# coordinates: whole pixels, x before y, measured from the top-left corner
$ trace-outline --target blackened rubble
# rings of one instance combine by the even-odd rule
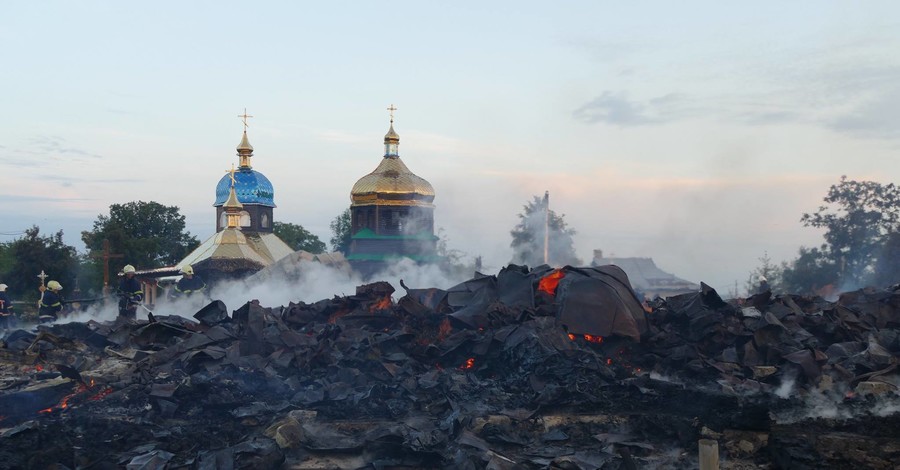
[[[833,303],[816,297],[759,295],[727,302],[705,284],[700,291],[642,305],[631,292],[626,275],[615,267],[549,269],[509,266],[495,276],[478,276],[450,289],[409,289],[393,303],[394,288],[384,281],[359,287],[355,295],[273,308],[252,301],[231,312],[219,301],[198,310],[193,321],[177,316],[157,317],[157,322],[74,323],[40,327],[37,333],[17,331],[7,336],[0,353],[0,467],[7,468],[293,468],[557,468],[562,469],[697,468],[697,440],[717,439],[725,468],[895,468],[900,460],[900,429],[896,371],[900,349],[900,290],[850,292]]]

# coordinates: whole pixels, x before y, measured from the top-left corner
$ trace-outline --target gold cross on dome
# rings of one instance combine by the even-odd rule
[[[255,117],[247,114],[247,112],[246,108],[244,108],[244,112],[242,115],[238,115],[238,117],[242,118],[243,123],[244,127],[244,131],[246,132],[248,125],[247,119],[250,118]]]
[[[232,168],[230,170],[226,170],[226,173],[228,173],[231,180],[231,187],[233,188],[236,182],[234,175],[235,171],[236,171],[234,165],[235,164],[232,164]]]
[[[394,115],[394,111],[395,111],[399,108],[396,108],[392,103],[387,109],[390,113],[390,119],[391,123],[393,123]]]

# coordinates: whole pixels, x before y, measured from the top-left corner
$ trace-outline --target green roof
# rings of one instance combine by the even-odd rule
[[[394,253],[384,253],[380,254],[370,253],[347,254],[346,259],[350,261],[381,261],[396,260],[404,258],[408,258],[415,261],[426,262],[440,262],[443,258],[437,255],[401,255]]]
[[[437,240],[438,237],[426,231],[417,234],[407,235],[379,235],[370,229],[369,228],[365,228],[350,237],[353,239],[371,239],[394,240]]]

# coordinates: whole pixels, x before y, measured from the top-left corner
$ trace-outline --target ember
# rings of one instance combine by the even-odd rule
[[[566,275],[562,270],[554,270],[554,271],[540,279],[538,286],[538,290],[552,296],[554,296],[560,280]]]
[[[372,304],[369,308],[369,312],[372,313],[389,309],[392,305],[392,298],[388,296],[383,298],[377,302]]]
[[[359,287],[355,295],[271,308],[252,301],[229,314],[223,305],[203,307],[194,318],[157,315],[155,321],[66,323],[40,327],[37,334],[20,330],[4,335],[0,344],[0,452],[9,468],[121,468],[360,468],[375,460],[386,468],[697,468],[697,440],[716,439],[732,468],[893,468],[900,457],[900,424],[893,410],[900,350],[900,289],[855,293],[834,304],[815,297],[785,295],[746,302],[721,300],[713,290],[652,301],[653,315],[645,315],[632,295],[626,276],[614,267],[527,270],[513,265],[495,276],[480,276],[447,290],[407,288],[407,295],[393,302],[387,282]],[[828,417],[812,417],[805,399],[828,400]],[[552,275],[563,281],[538,294],[534,287]],[[53,365],[36,374],[35,361]]]

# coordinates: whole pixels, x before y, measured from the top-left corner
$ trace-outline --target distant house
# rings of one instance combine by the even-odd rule
[[[638,294],[650,299],[657,297],[664,298],[680,294],[699,291],[700,285],[680,278],[657,267],[652,258],[634,257],[604,257],[602,250],[596,249],[591,264],[592,266],[615,265],[621,268],[627,274],[632,286]]]

